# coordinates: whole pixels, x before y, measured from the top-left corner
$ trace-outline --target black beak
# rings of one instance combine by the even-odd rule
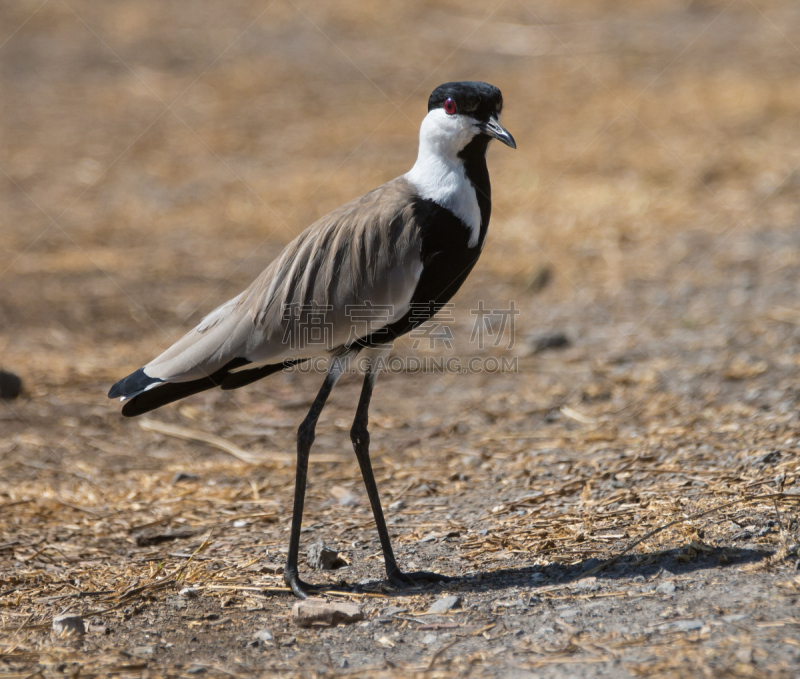
[[[516,150],[516,142],[510,133],[500,125],[498,121],[492,116],[488,121],[479,125],[482,133],[490,137],[498,140]]]

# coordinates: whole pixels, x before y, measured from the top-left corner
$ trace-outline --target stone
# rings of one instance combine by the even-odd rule
[[[156,651],[156,645],[141,645],[133,648],[131,652],[134,656],[143,657],[148,657],[154,655]]]
[[[170,481],[171,485],[175,485],[182,482],[191,481],[198,481],[198,476],[192,473],[186,472],[176,472]]]
[[[336,485],[330,489],[330,493],[337,501],[340,506],[355,506],[358,502],[358,498],[354,495],[350,489]]]
[[[674,594],[676,590],[676,586],[674,582],[670,581],[666,581],[658,585],[655,589],[657,593],[669,595]]]
[[[87,627],[87,631],[91,634],[107,635],[111,633],[111,628],[104,624],[92,624],[90,623]]]
[[[395,606],[389,606],[381,610],[380,614],[384,617],[390,617],[400,613],[406,612],[406,608]]]
[[[438,640],[438,636],[432,633],[428,633],[423,637],[422,642],[425,645],[429,645],[434,644]]]
[[[539,353],[548,349],[563,349],[570,346],[570,340],[564,332],[553,332],[536,337],[531,340],[531,346],[533,353]]]
[[[200,593],[198,589],[191,587],[185,587],[179,591],[179,595],[183,597],[190,598],[198,598]]]
[[[163,532],[147,532],[136,535],[135,540],[137,546],[142,547],[158,545],[166,542],[193,537],[197,534],[198,530],[188,527],[183,527],[172,530],[168,530]]]
[[[590,591],[596,588],[597,584],[597,578],[593,576],[589,576],[591,577],[586,577],[579,580],[575,584],[576,589],[584,591]]]
[[[540,265],[537,269],[529,278],[525,283],[525,287],[533,293],[535,294],[541,292],[549,285],[553,278],[553,272],[552,268],[546,265]]]
[[[22,383],[20,378],[16,375],[10,372],[0,371],[0,399],[12,400],[17,398],[21,392],[22,388]]]
[[[272,642],[274,639],[274,637],[270,630],[266,629],[257,630],[253,635],[254,640],[266,643]]]
[[[310,598],[295,603],[292,609],[292,622],[301,627],[309,627],[318,625],[333,626],[340,624],[349,624],[363,620],[363,613],[360,605],[348,602],[328,602],[323,599]]]
[[[80,636],[85,634],[85,628],[83,620],[80,615],[70,614],[65,614],[54,617],[52,624],[52,628],[56,635],[60,637],[75,636]]]
[[[582,564],[582,568],[584,572],[594,569],[603,562],[595,557],[591,557],[591,558],[587,560]]]
[[[689,631],[698,630],[702,628],[703,624],[702,620],[696,619],[694,620],[682,620],[671,622],[669,625],[670,628],[679,631]]]
[[[427,612],[433,614],[438,614],[445,613],[454,608],[461,608],[461,599],[459,596],[451,595],[450,596],[446,596],[438,600],[429,608]]]
[[[282,574],[284,570],[284,565],[267,561],[259,561],[248,566],[244,570],[251,572],[266,574]]]
[[[729,623],[736,622],[743,620],[747,618],[747,614],[729,614],[721,617],[722,620]]]
[[[347,565],[347,561],[339,556],[339,552],[328,547],[321,542],[317,542],[308,547],[307,554],[307,563],[313,568],[319,570],[333,570],[341,567]]]

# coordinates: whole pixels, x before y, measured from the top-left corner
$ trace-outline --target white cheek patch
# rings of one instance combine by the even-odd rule
[[[467,177],[463,163],[458,154],[478,132],[475,119],[465,116],[448,116],[443,109],[435,109],[428,113],[421,126],[419,154],[415,166],[404,176],[416,189],[421,197],[435,202],[455,214],[470,230],[469,246],[474,247],[479,243],[481,215],[474,187]]]

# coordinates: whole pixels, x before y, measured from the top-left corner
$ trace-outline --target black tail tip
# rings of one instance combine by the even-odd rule
[[[149,376],[144,372],[144,368],[141,368],[113,385],[107,394],[109,398],[131,397],[143,391],[153,384],[162,382],[163,380]]]

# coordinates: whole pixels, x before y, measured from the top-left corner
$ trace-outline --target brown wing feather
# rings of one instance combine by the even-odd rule
[[[369,301],[374,305],[392,306],[391,320],[405,313],[421,270],[419,235],[412,209],[414,189],[401,177],[340,207],[316,222],[289,244],[282,252],[243,293],[214,310],[195,328],[144,368],[147,375],[169,381],[183,381],[209,375],[235,358],[245,358],[254,366],[314,354],[337,348],[349,338],[351,323],[345,307]],[[310,346],[287,318],[286,311],[290,305],[312,305],[327,309],[326,318],[331,330],[328,346]]]

